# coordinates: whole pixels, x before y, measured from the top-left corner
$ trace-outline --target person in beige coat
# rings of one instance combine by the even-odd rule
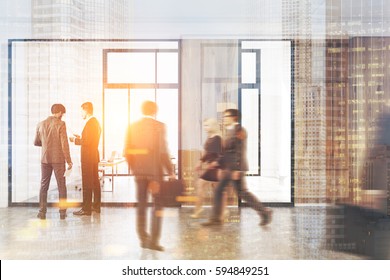
[[[51,108],[52,115],[38,124],[34,141],[34,145],[42,147],[41,152],[41,184],[39,196],[39,204],[40,208],[37,217],[41,219],[46,219],[47,205],[47,195],[53,170],[55,175],[58,187],[59,197],[60,218],[65,220],[66,214],[66,208],[67,194],[66,183],[64,175],[65,171],[65,162],[67,163],[68,169],[72,169],[72,161],[70,156],[69,145],[67,135],[65,122],[61,120],[66,111],[65,107],[61,104],[54,104]]]
[[[219,164],[223,169],[221,178],[214,194],[214,200],[212,213],[209,220],[201,225],[206,226],[212,226],[224,224],[221,216],[223,206],[222,201],[224,190],[231,182],[239,198],[245,201],[253,209],[258,213],[261,219],[260,224],[262,226],[268,225],[271,221],[272,217],[272,210],[267,207],[264,207],[260,200],[248,190],[245,180],[245,172],[249,169],[246,155],[247,149],[247,132],[241,125],[239,122],[241,115],[240,111],[236,109],[228,109],[224,111],[223,119],[225,130],[223,142],[223,152]]]

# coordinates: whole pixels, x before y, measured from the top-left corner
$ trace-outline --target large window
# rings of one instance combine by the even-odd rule
[[[240,94],[239,101],[242,113],[242,124],[248,131],[247,151],[249,168],[248,175],[248,186],[265,201],[274,202],[291,202],[291,160],[292,156],[291,133],[291,98],[292,94],[291,79],[291,43],[287,41],[241,41],[240,62],[239,68],[241,80],[239,87]]]
[[[178,128],[179,116],[178,111],[179,88],[178,84],[179,78],[179,68],[178,43],[170,43],[165,46],[161,45],[155,48],[147,48],[141,49],[139,45],[137,49],[109,49],[104,51],[104,64],[105,66],[103,79],[104,83],[104,108],[103,106],[105,125],[104,136],[104,154],[109,155],[114,151],[121,153],[126,129],[126,126],[117,127],[116,123],[125,121],[127,125],[137,120],[142,117],[141,106],[144,101],[149,100],[156,102],[158,106],[158,112],[156,118],[166,124],[167,128],[167,141],[171,156],[174,161],[178,161]]]

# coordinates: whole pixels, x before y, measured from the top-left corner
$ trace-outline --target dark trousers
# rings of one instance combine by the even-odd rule
[[[212,216],[211,218],[215,220],[220,220],[222,216],[223,206],[222,200],[224,191],[231,181],[237,194],[238,198],[248,203],[249,206],[256,211],[257,211],[260,216],[264,211],[264,207],[260,201],[250,192],[248,191],[245,180],[245,176],[242,176],[239,180],[235,180],[231,179],[232,171],[227,171],[225,170],[222,175],[222,178],[219,183],[215,190],[214,196],[214,200]]]
[[[137,230],[139,237],[142,243],[150,239],[152,243],[158,244],[159,239],[161,234],[162,214],[163,209],[159,195],[153,195],[153,206],[151,215],[150,236],[146,230],[147,222],[148,184],[152,181],[150,179],[143,177],[137,177],[137,175],[135,179],[137,190],[137,198],[138,202],[137,211]]]
[[[93,207],[97,209],[101,207],[101,189],[99,177],[98,172],[98,163],[94,164],[86,163],[81,164],[82,173],[82,177],[83,199],[83,205],[82,207],[85,211],[90,212],[92,207],[92,200],[93,202]]]
[[[41,163],[41,185],[39,198],[40,212],[45,214],[47,210],[47,196],[51,178],[53,171],[54,171],[55,176],[57,183],[59,195],[59,204],[60,212],[66,212],[66,206],[67,194],[66,183],[64,175],[65,171],[65,163]]]

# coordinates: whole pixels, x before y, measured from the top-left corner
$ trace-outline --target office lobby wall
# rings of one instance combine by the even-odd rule
[[[201,121],[203,117],[218,116],[217,108],[209,105],[219,101],[207,93],[211,90],[224,92],[224,88],[210,87],[207,91],[202,85],[201,44],[216,42],[202,38],[261,38],[265,39],[278,38],[293,40],[295,45],[294,60],[294,84],[295,98],[294,102],[296,147],[295,154],[295,200],[302,203],[321,202],[333,202],[340,198],[359,193],[361,188],[352,186],[353,191],[349,193],[348,151],[353,153],[352,145],[359,144],[344,140],[348,135],[347,123],[342,122],[342,108],[349,111],[351,119],[354,115],[352,104],[347,108],[348,101],[340,95],[334,96],[342,92],[342,81],[347,82],[346,92],[353,89],[347,79],[339,77],[347,69],[349,53],[348,47],[341,46],[341,52],[332,44],[355,37],[388,37],[390,33],[388,14],[390,10],[390,2],[366,0],[359,1],[341,0],[314,1],[302,0],[256,1],[257,0],[209,2],[205,0],[192,2],[190,8],[182,0],[170,1],[171,5],[150,0],[135,2],[131,9],[129,24],[131,31],[120,38],[139,39],[182,39],[182,112],[191,112],[181,119],[182,133],[182,150],[191,155],[183,159],[183,165],[188,158],[191,163],[197,160],[205,136],[202,132]],[[0,206],[7,206],[8,194],[8,142],[7,138],[8,130],[7,99],[8,81],[7,38],[32,38],[32,13],[30,5],[31,1],[21,0],[14,1],[6,0],[0,4],[1,15],[4,20],[0,22],[1,30],[1,70],[0,156]],[[387,98],[388,92],[384,85],[383,90],[377,85],[373,96],[377,99],[383,95]],[[333,73],[324,73],[324,69],[331,69],[334,62],[342,64],[340,70],[334,68]],[[49,35],[57,39],[67,33]],[[342,156],[335,158],[335,152]],[[308,113],[311,119],[304,118]],[[383,76],[385,82],[388,76]],[[368,66],[372,62],[365,62]]]

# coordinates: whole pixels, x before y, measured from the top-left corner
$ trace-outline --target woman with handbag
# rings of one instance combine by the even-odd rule
[[[207,186],[214,183],[219,181],[219,174],[221,171],[218,161],[219,162],[221,156],[222,150],[222,139],[219,133],[219,125],[216,119],[212,118],[207,118],[209,119],[204,120],[203,125],[204,130],[207,134],[207,139],[204,145],[204,150],[200,159],[199,164],[194,168],[200,175],[200,176],[197,182],[197,199],[194,212],[191,216],[193,218],[198,218],[203,211],[204,194]],[[224,201],[226,201],[226,195],[225,193]]]

